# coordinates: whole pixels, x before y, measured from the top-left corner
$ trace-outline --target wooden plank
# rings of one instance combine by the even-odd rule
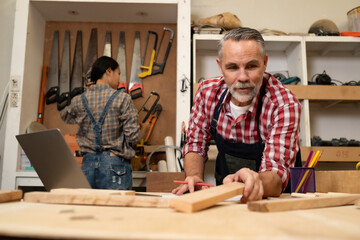
[[[344,171],[315,171],[316,189],[317,192],[331,192],[354,193],[360,193],[360,171],[354,170],[348,170]]]
[[[176,198],[172,198],[170,201],[170,207],[178,211],[189,213],[192,213],[209,207],[215,205],[215,204],[235,196],[243,193],[244,189],[244,183],[234,182],[232,183],[226,184],[215,187],[191,193],[185,194]]]
[[[247,203],[248,209],[252,211],[265,212],[272,212],[294,210],[298,210],[318,208],[338,206],[348,205],[352,205],[360,200],[360,194],[348,194],[346,195],[333,196],[329,196],[310,198],[294,198],[290,199],[268,200],[253,201]]]
[[[321,100],[354,100],[358,101],[360,98],[359,92],[360,90],[360,86],[339,86],[317,85],[286,85],[286,87],[290,89],[296,96],[298,99]]]
[[[175,180],[184,180],[185,178],[185,173],[183,172],[147,172],[146,177],[146,191],[149,192],[163,192],[167,193],[168,192],[172,192],[170,191],[175,188],[180,185],[173,182]]]
[[[16,201],[18,201],[22,199],[22,190],[0,190],[0,203]]]
[[[307,156],[308,156],[310,151],[318,151],[316,150],[322,151],[322,154],[320,160],[319,158],[319,162],[356,162],[360,161],[360,147],[330,147],[314,146],[312,147],[301,147],[301,149],[302,161],[306,161]]]
[[[169,207],[169,199],[160,197],[135,196],[119,195],[105,195],[83,194],[77,194],[49,192],[29,192],[24,194],[24,201],[28,202],[49,203],[60,204],[89,205],[115,206],[130,207],[148,207],[165,208]]]
[[[82,194],[101,195],[135,195],[135,191],[133,190],[120,190],[100,189],[82,189],[84,188],[79,189],[59,188],[57,189],[53,189],[49,192],[55,193],[70,194]]]

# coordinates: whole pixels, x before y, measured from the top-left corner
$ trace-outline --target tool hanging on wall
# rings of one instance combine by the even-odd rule
[[[95,28],[94,27],[91,31],[87,52],[84,65],[83,71],[83,75],[85,86],[89,84],[90,83],[90,79],[91,69],[93,64],[96,60],[98,57],[98,48],[97,33],[97,29]]]
[[[126,54],[125,37],[125,33],[124,31],[120,31],[119,42],[117,56],[117,62],[119,63],[120,69],[120,80],[118,88],[118,90],[122,91],[127,92],[127,79],[126,60]]]
[[[59,83],[58,84],[59,88],[58,92],[59,92],[57,103],[57,108],[58,110],[62,110],[65,106],[69,105],[71,101],[70,94],[70,31],[66,30],[68,31],[65,31],[65,35],[63,47],[60,71]]]
[[[56,102],[58,97],[58,92],[59,70],[59,31],[54,31],[53,38],[52,47],[49,64],[48,75],[48,76],[46,84],[45,93],[46,104],[50,104]]]
[[[160,98],[160,95],[157,93],[153,91],[152,91],[147,99],[138,112],[139,114],[141,111],[145,111],[147,113],[142,122],[143,123],[145,123],[149,117],[152,112],[154,112],[154,109],[158,102]],[[154,98],[152,97],[155,96],[155,100],[152,103],[149,109],[148,107],[146,106],[150,104],[147,104],[148,102],[150,103],[150,100]]]
[[[112,44],[111,37],[112,39],[111,32],[112,31],[108,31],[106,32],[104,48],[103,52],[103,56],[113,57],[112,56]]]
[[[152,72],[155,56],[156,50],[158,38],[158,34],[157,33],[152,31],[148,31],[146,41],[146,43],[142,60],[141,61],[141,69],[143,69],[148,70],[137,75],[142,78],[152,75]],[[145,59],[146,57],[147,49],[151,34],[155,36],[153,48],[151,52],[151,54],[150,61],[148,66],[144,66]]]
[[[142,79],[137,75],[141,72],[140,65],[141,67],[140,37],[140,32],[136,30],[135,35],[134,44],[133,55],[132,59],[131,72],[129,86],[129,94],[131,95],[132,99],[136,99],[137,98],[142,97],[143,89],[143,84]]]
[[[156,53],[152,70],[151,75],[160,74],[162,74],[164,70],[165,64],[167,60],[169,54],[170,48],[171,48],[174,36],[174,32],[171,28],[165,27],[164,26],[162,36],[157,50]],[[157,58],[159,54],[160,50],[165,34],[168,31],[170,34],[169,41],[167,47],[164,57],[162,62],[160,63],[157,62]]]
[[[160,104],[156,104],[149,116],[147,120],[142,127],[144,128],[144,132],[145,134],[143,135],[145,144],[148,142],[150,137],[152,133],[156,122],[162,110],[162,105]]]
[[[75,96],[80,94],[84,92],[84,80],[82,75],[83,73],[83,63],[82,42],[82,32],[79,30],[77,33],[75,48],[72,70],[70,82],[70,88],[71,92],[70,93],[70,97],[71,99]]]
[[[45,88],[47,80],[48,68],[49,67],[45,66],[44,65],[42,73],[42,77],[40,93],[39,102],[38,111],[38,115],[37,122],[39,123],[43,123],[44,108],[45,94]]]

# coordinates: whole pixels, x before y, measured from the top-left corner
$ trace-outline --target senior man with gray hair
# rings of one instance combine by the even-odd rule
[[[216,60],[222,76],[207,79],[202,82],[196,94],[191,112],[187,140],[183,149],[184,167],[187,183],[175,188],[172,192],[179,195],[184,193],[207,188],[207,186],[195,186],[195,183],[203,182],[204,174],[204,168],[211,139],[215,140],[218,152],[215,175],[217,185],[236,181],[243,182],[245,186],[242,202],[257,200],[269,196],[279,196],[285,189],[289,181],[289,168],[294,166],[299,150],[299,129],[301,110],[301,105],[292,92],[270,74],[266,72],[268,57],[265,52],[264,41],[260,33],[256,30],[244,27],[231,30],[227,32],[219,43],[219,55]],[[297,162],[301,162],[299,157]]]

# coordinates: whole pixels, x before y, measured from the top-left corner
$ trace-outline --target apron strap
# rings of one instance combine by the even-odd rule
[[[94,135],[95,135],[96,152],[100,152],[101,150],[101,135],[102,125],[104,121],[106,115],[111,104],[120,91],[115,91],[112,95],[107,102],[103,111],[100,116],[99,120],[96,123],[96,121],[88,106],[88,103],[84,92],[81,96],[84,107],[90,119],[93,126]]]

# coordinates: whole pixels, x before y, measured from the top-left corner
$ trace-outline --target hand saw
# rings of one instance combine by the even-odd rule
[[[143,86],[142,79],[137,75],[141,72],[140,65],[141,67],[141,62],[140,41],[140,33],[141,32],[137,31],[135,32],[134,47],[132,61],[131,71],[129,87],[129,94],[131,95],[132,99],[135,99],[139,97],[142,97],[143,90]]]
[[[90,79],[91,69],[94,62],[95,62],[98,57],[98,48],[97,33],[97,29],[95,28],[94,27],[91,31],[91,35],[89,41],[87,52],[84,65],[83,72],[83,76],[85,85],[88,85],[89,81],[90,83]]]
[[[120,81],[118,86],[118,90],[122,91],[127,92],[127,80],[126,61],[126,56],[125,37],[125,33],[124,31],[120,31],[119,41],[117,57],[117,62],[119,63],[120,69]]]
[[[59,92],[57,103],[57,108],[58,110],[62,110],[65,106],[69,105],[71,101],[70,94],[70,31],[66,30],[65,33],[61,63],[60,70],[59,85],[58,83],[59,88],[58,92]]]
[[[77,32],[74,57],[73,61],[72,72],[70,82],[70,97],[71,99],[75,96],[84,92],[84,80],[82,76],[83,72],[83,66],[82,59],[83,61],[82,46],[82,33],[79,29]]]
[[[50,104],[55,102],[57,101],[58,93],[59,68],[59,31],[54,31],[52,46],[52,48],[49,65],[48,72],[48,76],[46,84],[45,93],[46,104]]]
[[[112,57],[112,44],[111,40],[112,36],[111,35],[111,31],[108,31],[106,32],[105,41],[103,53],[103,57],[104,56]]]
[[[157,45],[158,35],[157,33],[152,31],[148,31],[147,36],[146,43],[143,56],[141,63],[141,69],[145,69],[148,70],[141,73],[137,75],[140,77],[143,78],[152,74],[153,65],[155,57],[156,49]],[[148,44],[149,42],[150,34],[152,34],[155,36],[153,50],[152,48],[151,54],[149,66],[144,66],[144,64],[146,56]]]
[[[160,42],[160,43],[156,52],[156,56],[155,57],[153,66],[151,74],[152,75],[163,73],[165,65],[165,64],[167,60],[174,36],[174,32],[171,28],[165,27],[164,26],[162,36]],[[170,32],[170,35],[168,45],[163,59],[162,63],[157,63],[156,60],[160,51],[160,48],[162,44],[165,34],[166,31]]]

